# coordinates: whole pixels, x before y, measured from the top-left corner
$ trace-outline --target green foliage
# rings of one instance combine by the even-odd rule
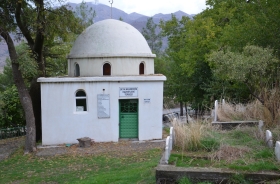
[[[279,32],[280,22],[278,21],[280,17],[280,12],[276,9],[280,4],[277,0],[268,1],[264,0],[246,2],[242,0],[232,1],[209,0],[205,3],[209,6],[203,12],[195,16],[193,20],[184,17],[179,22],[174,15],[171,20],[160,24],[163,31],[163,35],[168,37],[169,45],[166,51],[168,58],[169,68],[165,74],[168,78],[166,90],[166,94],[174,97],[177,101],[186,102],[191,105],[196,109],[200,108],[204,106],[211,107],[209,101],[213,101],[220,98],[225,98],[233,100],[237,102],[248,102],[254,96],[259,96],[258,92],[265,87],[274,88],[279,82],[279,63],[280,49],[279,45],[280,39]]]
[[[89,8],[86,2],[83,0],[80,4],[80,5],[76,7],[75,13],[76,17],[78,17],[80,21],[80,24],[83,28],[84,29],[88,27],[94,23],[94,18],[96,15],[95,9],[94,11],[92,7]]]
[[[186,102],[191,105],[192,108],[198,110],[203,110],[207,107],[209,107],[210,100],[205,98],[206,92],[201,86],[210,82],[212,74],[210,68],[205,61],[205,57],[211,50],[213,39],[215,34],[209,29],[214,26],[210,19],[196,16],[194,20],[192,20],[187,17],[183,17],[180,21],[172,14],[172,20],[165,22],[161,22],[160,26],[163,31],[163,35],[168,37],[169,46],[166,52],[169,62],[169,69],[166,74],[168,79],[166,83],[166,95],[173,97],[180,102]],[[208,48],[205,48],[206,44]]]
[[[154,17],[149,17],[147,21],[146,26],[147,27],[143,28],[142,33],[145,38],[146,39],[149,46],[153,53],[160,54],[161,49],[162,45],[162,38],[161,31],[157,24],[154,23],[153,18]]]
[[[273,49],[259,47],[250,45],[245,47],[242,52],[233,52],[228,49],[215,52],[212,53],[209,58],[209,61],[212,66],[212,70],[215,77],[222,81],[232,82],[236,84],[242,84],[244,85],[243,89],[248,89],[246,90],[241,90],[246,92],[256,99],[260,101],[262,105],[268,109],[271,114],[271,117],[268,121],[266,118],[267,124],[274,122],[270,124],[274,124],[278,122],[277,118],[278,106],[276,100],[280,94],[278,89],[279,83],[279,72],[280,60],[276,57],[275,57]],[[242,94],[240,94],[241,99],[243,99]]]
[[[26,43],[23,42],[16,46],[16,50],[18,54],[19,69],[21,70],[22,74],[24,79],[26,79],[26,82],[31,82],[31,81],[34,77],[38,76],[38,66],[34,58],[30,57],[30,51]]]
[[[3,73],[0,73],[0,90],[1,92],[5,91],[6,88],[11,87],[14,83],[12,73],[11,63],[10,59],[6,59],[6,65],[4,67]]]
[[[213,67],[213,71],[215,75],[223,79],[248,83],[252,86],[257,86],[258,81],[260,83],[268,84],[269,80],[273,78],[275,68],[274,67],[280,64],[279,60],[273,55],[273,50],[266,48],[262,48],[255,46],[245,46],[242,53],[232,52],[228,50],[224,51],[213,52],[209,59]]]
[[[154,60],[154,69],[156,74],[166,74],[169,69],[170,68],[169,63],[165,56],[161,55],[157,55],[157,56]]]
[[[19,101],[17,88],[13,85],[14,86],[8,87],[5,90],[5,91],[0,94],[0,126],[1,128],[10,127],[20,126],[25,125],[25,121],[24,114],[20,101]]]

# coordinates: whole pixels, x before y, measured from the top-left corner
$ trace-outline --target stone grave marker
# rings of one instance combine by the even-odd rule
[[[276,141],[275,152],[276,157],[279,162],[280,160],[280,142],[278,141]]]
[[[266,142],[268,146],[268,147],[272,148],[273,147],[273,143],[272,134],[270,130],[266,130]]]

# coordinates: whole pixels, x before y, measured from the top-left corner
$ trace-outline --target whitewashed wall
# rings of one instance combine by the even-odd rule
[[[97,76],[103,76],[103,67],[104,63],[110,63],[111,67],[111,74],[112,76],[123,75],[139,75],[139,65],[142,61],[143,62],[145,67],[145,75],[149,75],[154,74],[154,58],[140,58],[142,57],[133,58],[129,57],[129,58],[122,57],[120,58],[88,58],[72,59],[68,59],[68,75],[74,77],[75,63],[78,63],[80,67],[80,76],[82,77]]]
[[[78,143],[77,138],[88,136],[98,142],[108,142],[110,141],[117,142],[119,138],[119,99],[138,99],[139,109],[138,113],[139,123],[139,140],[162,139],[162,116],[163,94],[163,83],[166,79],[165,76],[158,76],[141,76],[119,77],[91,77],[85,78],[81,77],[77,78],[39,78],[37,82],[41,82],[42,116],[42,145],[48,145],[70,143]],[[97,114],[97,94],[110,94],[110,118],[102,119],[98,119]],[[83,89],[87,95],[87,112],[76,112],[76,107],[75,94],[78,89]],[[125,97],[119,97],[119,87],[138,87],[138,97],[127,98]],[[150,98],[150,103],[143,103],[146,98]]]

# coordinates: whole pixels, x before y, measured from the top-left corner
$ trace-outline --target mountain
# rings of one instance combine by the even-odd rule
[[[145,28],[147,21],[149,17],[135,12],[129,14],[119,9],[113,7],[112,10],[112,18],[115,19],[123,19],[123,21],[130,24],[140,31],[141,32],[144,26]],[[97,4],[90,2],[85,3],[87,4],[88,8],[92,8],[96,13],[96,17],[94,18],[94,22],[97,22],[102,20],[109,19],[111,16],[111,7],[103,4]],[[153,16],[152,15],[154,22],[158,24],[160,20],[167,21],[171,19],[171,14],[165,14],[159,13]],[[181,19],[183,15],[191,18],[195,15],[190,15],[182,11],[178,11],[173,13],[176,17],[176,18]],[[79,4],[72,3],[68,3],[70,9],[74,11]]]
[[[129,23],[141,32],[142,32],[142,29],[146,26],[147,20],[150,17],[134,12],[129,14],[119,9],[113,7],[112,10],[112,18],[115,19],[123,19],[123,21]],[[90,2],[85,3],[88,7],[93,9],[96,13],[96,17],[94,18],[94,22],[96,22],[107,19],[111,18],[111,7],[107,5],[101,4],[102,3],[97,4]],[[6,45],[4,41],[0,42],[0,73],[3,69],[4,64],[5,66],[5,60],[8,56],[8,50]],[[152,16],[155,23],[157,24],[161,21],[159,20],[167,21],[171,19],[171,14],[165,14],[159,13],[153,16]],[[178,19],[181,19],[183,15],[184,16],[189,16],[187,17],[193,18],[194,15],[190,15],[182,11],[178,11],[173,13]],[[68,8],[74,12],[79,5],[80,4],[72,3],[68,3]],[[166,48],[167,44],[167,43],[166,39],[163,40],[163,44]]]

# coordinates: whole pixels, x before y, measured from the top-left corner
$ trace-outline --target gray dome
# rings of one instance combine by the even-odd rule
[[[152,53],[145,39],[141,33],[136,29],[132,26],[124,22],[117,20],[111,19],[107,19],[94,24],[89,27],[79,35],[74,44],[68,57],[69,58],[77,58],[100,57],[156,57]]]

